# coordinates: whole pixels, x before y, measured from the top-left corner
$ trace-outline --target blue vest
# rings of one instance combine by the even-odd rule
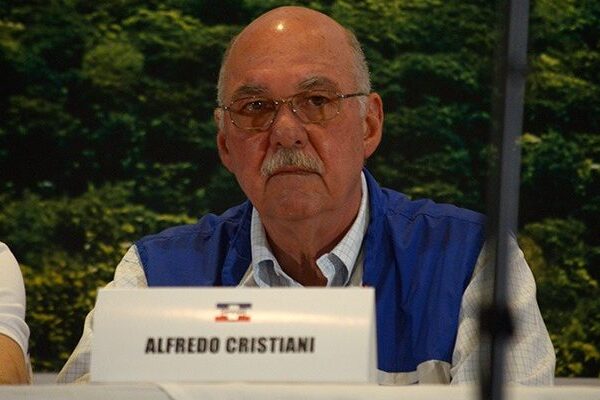
[[[411,201],[404,195],[388,189],[381,188],[370,174],[365,170],[370,202],[370,220],[364,241],[363,285],[375,287],[378,354],[378,369],[388,372],[414,372],[418,364],[430,360],[451,361],[458,328],[458,320],[462,296],[469,282],[484,239],[484,219],[481,214],[428,200]],[[248,201],[218,216],[211,214],[204,216],[196,224],[170,228],[158,234],[145,237],[136,243],[149,286],[237,286],[251,263],[250,227],[252,206]]]

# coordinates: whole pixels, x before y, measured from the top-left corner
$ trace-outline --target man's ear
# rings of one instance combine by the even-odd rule
[[[231,155],[228,147],[226,134],[224,132],[224,114],[222,109],[218,108],[214,110],[213,116],[215,123],[217,127],[217,132],[216,141],[218,152],[222,163],[231,173],[230,163],[231,165]]]
[[[382,99],[377,93],[371,93],[368,97],[366,106],[367,108],[365,118],[363,139],[364,147],[364,158],[365,160],[369,158],[377,148],[381,141],[384,117]]]

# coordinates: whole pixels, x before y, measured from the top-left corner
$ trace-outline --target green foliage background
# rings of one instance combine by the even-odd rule
[[[193,222],[206,212],[219,212],[243,198],[233,178],[220,167],[214,143],[215,128],[211,119],[216,97],[215,84],[221,57],[229,38],[260,13],[283,3],[308,5],[329,14],[356,32],[370,61],[374,88],[383,95],[386,114],[384,141],[368,165],[382,183],[416,197],[428,197],[483,211],[489,149],[491,83],[495,37],[495,4],[487,0],[258,1],[254,0],[82,0],[0,1],[0,240],[7,242],[21,262],[27,288],[32,360],[36,370],[58,370],[77,342],[86,312],[93,306],[96,289],[110,280],[115,266],[134,239],[176,224]],[[592,0],[533,0],[531,14],[529,65],[524,130],[519,240],[538,282],[538,299],[558,354],[558,376],[599,376],[600,372],[600,160],[600,3]]]

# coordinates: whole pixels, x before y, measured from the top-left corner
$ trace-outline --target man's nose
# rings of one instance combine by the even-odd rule
[[[271,127],[271,143],[279,147],[295,147],[299,148],[304,146],[308,140],[305,125],[293,111],[293,107],[290,101],[286,101],[281,103]]]

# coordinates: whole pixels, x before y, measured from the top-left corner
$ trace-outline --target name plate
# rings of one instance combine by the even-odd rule
[[[305,288],[301,289],[213,288],[149,288],[145,289],[101,289],[98,294],[95,310],[91,365],[91,380],[96,382],[185,381],[328,382],[352,382],[363,383],[376,381],[376,346],[374,310],[374,292],[372,288]]]

